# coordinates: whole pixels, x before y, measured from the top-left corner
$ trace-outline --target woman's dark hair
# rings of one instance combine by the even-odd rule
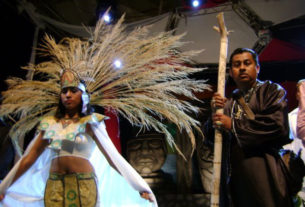
[[[59,119],[64,117],[65,113],[65,108],[61,101],[61,100],[60,98],[59,103],[55,114],[55,118]],[[80,115],[80,117],[82,117],[92,114],[94,111],[90,104],[87,104],[87,108],[86,112],[83,113],[82,111],[83,101],[81,101],[81,105],[79,113]]]
[[[232,67],[232,60],[235,55],[245,53],[243,52],[247,52],[251,54],[256,64],[256,66],[257,66],[261,65],[259,63],[258,55],[254,50],[247,48],[238,48],[234,50],[230,57],[229,62],[229,66]]]
[[[62,103],[61,98],[59,98],[59,103],[55,114],[55,118],[59,119],[64,117],[65,113],[65,108],[63,104]],[[91,115],[94,111],[93,107],[88,103],[87,105],[87,109],[86,112],[82,112],[83,102],[83,100],[81,100],[81,104],[80,111],[79,110],[80,117],[85,117],[83,116]],[[84,82],[82,80],[81,83],[82,83],[86,86]],[[88,93],[87,90],[86,92]]]

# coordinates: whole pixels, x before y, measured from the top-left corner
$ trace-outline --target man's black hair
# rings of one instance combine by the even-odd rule
[[[235,55],[245,53],[243,52],[247,52],[251,54],[256,64],[256,66],[257,66],[261,65],[259,63],[258,55],[254,50],[247,48],[238,48],[234,50],[230,57],[229,63],[230,69],[232,66],[232,60]]]

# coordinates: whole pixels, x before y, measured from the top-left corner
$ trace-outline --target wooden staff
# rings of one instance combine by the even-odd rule
[[[211,197],[211,207],[218,207],[220,202],[220,182],[221,178],[222,146],[222,135],[220,131],[216,127],[215,132],[214,152],[213,167],[213,187]],[[223,97],[224,97],[225,89],[225,82],[226,64],[228,41],[227,35],[228,33],[225,26],[223,12],[222,12],[217,15],[217,16],[219,27],[213,27],[221,34],[220,47],[219,66],[217,92]],[[223,113],[223,109],[218,109],[217,108],[216,113]]]

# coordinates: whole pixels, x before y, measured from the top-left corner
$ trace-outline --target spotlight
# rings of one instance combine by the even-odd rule
[[[100,0],[96,0],[96,15],[98,18],[99,19],[103,19],[104,22],[108,24],[112,24],[117,18],[117,0],[108,0],[104,1]]]
[[[192,0],[192,5],[194,8],[198,8],[200,6],[201,2],[198,0]]]
[[[110,23],[111,21],[111,17],[109,13],[106,14],[105,15],[104,13],[103,18],[106,23]]]
[[[182,0],[183,7],[186,9],[195,10],[205,8],[210,1],[213,1],[211,0]]]
[[[115,68],[120,69],[122,66],[122,62],[119,60],[115,60],[114,63]]]

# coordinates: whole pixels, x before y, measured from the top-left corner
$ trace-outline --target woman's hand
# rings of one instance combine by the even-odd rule
[[[1,194],[0,196],[0,200],[1,202],[4,198],[5,197],[4,194]]]
[[[153,202],[153,201],[150,196],[150,193],[146,192],[140,192],[140,196],[145,199],[151,201],[149,202]]]

